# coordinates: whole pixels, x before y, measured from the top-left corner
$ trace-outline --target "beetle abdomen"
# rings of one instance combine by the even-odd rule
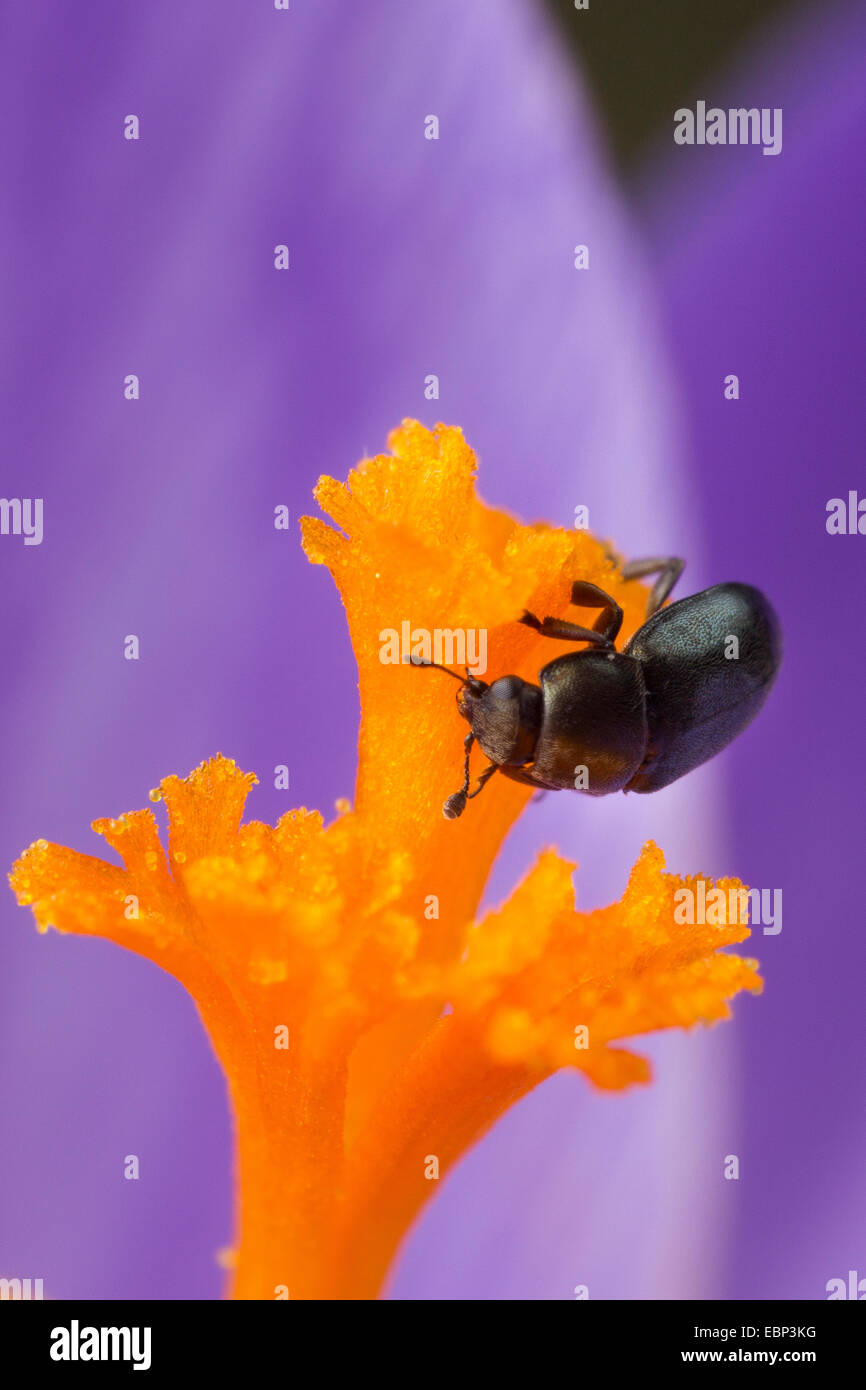
[[[542,723],[530,772],[539,782],[551,787],[585,790],[595,796],[621,790],[638,770],[645,756],[647,731],[644,703],[644,684],[639,663],[625,655],[591,649],[567,654],[547,664],[538,675],[544,698]],[[581,786],[580,768],[586,769],[586,782]]]
[[[770,690],[781,661],[781,633],[775,613],[766,597],[752,586],[728,582],[689,596],[654,614],[635,635],[624,651],[642,664],[646,690],[648,737],[646,758],[625,790],[650,793],[667,785],[708,760],[730,743],[756,716]]]

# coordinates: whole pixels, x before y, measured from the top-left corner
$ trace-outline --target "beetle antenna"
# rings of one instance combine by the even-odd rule
[[[409,657],[409,664],[419,667],[429,667],[443,671],[451,676],[462,684],[468,684],[467,680],[444,666],[413,655]]]
[[[414,656],[409,656],[409,664],[418,667],[428,667],[440,670],[450,675],[462,685],[467,687],[476,694],[480,693],[488,688],[485,682],[471,674],[467,666],[466,671],[466,676],[462,677],[448,668],[435,662]]]

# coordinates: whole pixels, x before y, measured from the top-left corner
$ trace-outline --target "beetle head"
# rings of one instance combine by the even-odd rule
[[[456,698],[458,709],[473,731],[466,742],[464,786],[445,801],[443,812],[446,818],[455,819],[461,815],[469,798],[475,797],[498,766],[522,766],[533,758],[542,720],[543,699],[540,687],[511,675],[499,678],[490,685],[467,672],[465,678],[436,663],[411,658],[413,665],[430,666],[444,671],[461,683]],[[469,793],[469,752],[473,735],[491,762],[491,766],[482,773],[476,791]]]
[[[469,677],[457,695],[458,708],[470,726],[484,752],[495,764],[519,766],[532,760],[541,722],[542,698],[540,688],[512,675],[507,675],[488,685]]]
[[[456,701],[461,714],[471,725],[472,722],[472,711],[479,700],[483,698],[490,688],[487,683],[471,675],[467,669],[467,675],[462,681],[461,686],[456,695]]]

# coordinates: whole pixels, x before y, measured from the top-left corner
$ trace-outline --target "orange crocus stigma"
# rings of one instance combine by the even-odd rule
[[[726,1018],[733,994],[761,989],[755,963],[719,950],[748,936],[748,927],[677,925],[673,893],[690,882],[666,874],[660,850],[648,843],[632,872],[621,903],[585,915],[574,911],[573,866],[546,850],[507,903],[475,922],[493,857],[532,791],[497,776],[459,822],[443,820],[442,804],[460,783],[465,730],[447,677],[380,660],[381,634],[409,619],[414,628],[487,630],[489,672],[533,678],[550,655],[550,644],[515,619],[523,610],[564,616],[574,579],[586,579],[610,591],[625,611],[624,640],[642,621],[647,589],[623,580],[609,551],[585,532],[523,525],[483,504],[475,494],[475,458],[459,429],[406,422],[389,439],[391,453],[363,461],[344,484],[324,477],[315,497],[337,526],[305,518],[304,545],[311,562],[328,565],[343,598],[359,670],[362,716],[355,802],[326,827],[318,811],[291,810],[274,826],[241,819],[255,778],[219,754],[184,778],[166,776],[159,788],[171,826],[165,850],[150,808],[94,823],[124,867],[37,840],[15,864],[11,881],[21,903],[32,906],[39,928],[105,936],[169,970],[192,994],[226,1074],[236,1121],[239,1181],[236,1246],[222,1261],[231,1267],[231,1295],[241,1299],[378,1297],[400,1244],[435,1185],[427,1176],[432,1158],[442,1175],[516,1100],[561,1066],[577,1067],[597,1086],[614,1089],[650,1079],[646,1061],[621,1044],[632,1035]]]

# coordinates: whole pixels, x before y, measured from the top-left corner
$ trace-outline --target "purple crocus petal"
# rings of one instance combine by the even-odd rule
[[[5,861],[38,835],[99,853],[86,822],[142,804],[142,790],[220,749],[262,774],[250,810],[272,820],[290,803],[271,783],[275,764],[291,766],[291,803],[328,807],[352,789],[357,719],[354,666],[332,584],[271,521],[278,503],[298,518],[321,471],[341,475],[405,414],[460,423],[482,456],[482,490],[492,502],[568,525],[577,504],[628,552],[701,549],[672,424],[671,391],[640,256],[599,152],[590,116],[540,10],[528,4],[409,6],[399,0],[338,1],[280,11],[217,0],[129,7],[93,0],[84,18],[51,0],[0,18],[3,220],[5,494],[45,498],[45,542],[0,541],[8,667],[3,692]],[[47,1297],[213,1297],[223,1284],[213,1253],[231,1238],[230,1133],[222,1080],[189,1001],[171,979],[103,942],[37,937],[9,899],[5,903],[0,1110],[17,1118],[3,1138],[2,1273],[44,1277]],[[655,1277],[667,1247],[690,1269],[713,1229],[712,1200],[700,1222],[687,1202],[635,1236],[637,1213],[663,1211],[674,1160],[697,1172],[725,1108],[714,1103],[672,1161],[665,1122],[680,1132],[731,1044],[716,1036],[663,1043],[663,1091],[610,1101],[561,1078],[529,1099],[532,1133],[518,1144],[519,1111],[454,1174],[409,1244],[394,1296],[496,1296],[504,1249],[523,1295],[546,1296],[587,1281],[615,1296],[672,1285]],[[701,858],[715,872],[714,770],[643,805],[540,804],[509,841],[492,893],[506,892],[545,838],[584,861],[583,900],[618,895],[641,840],[653,832],[680,869]],[[448,1278],[454,1206],[473,1212],[471,1267]],[[125,1155],[139,1155],[141,1180],[123,1181]],[[590,246],[590,270],[572,268],[575,244]],[[290,246],[290,271],[273,269],[274,246]],[[141,660],[122,659],[127,634],[140,637]],[[127,114],[141,118],[141,140],[122,138]],[[127,374],[140,376],[141,399],[123,399]],[[439,116],[440,140],[423,139],[427,115]],[[440,377],[439,401],[423,397],[428,374]],[[414,1242],[433,1240],[426,1267]]]
[[[859,879],[863,837],[862,642],[855,621],[862,597],[866,539],[859,535],[829,536],[825,529],[827,501],[863,488],[863,441],[866,430],[863,249],[866,220],[862,175],[866,136],[866,14],[861,6],[820,6],[786,30],[776,30],[740,70],[704,93],[712,104],[783,108],[783,153],[765,158],[756,149],[672,148],[652,170],[646,187],[667,299],[671,339],[683,379],[714,568],[761,584],[778,607],[786,634],[786,662],[757,737],[740,740],[724,763],[734,820],[734,861],[748,883],[783,890],[783,932],[755,940],[769,983],[760,1007],[746,1010],[737,1036],[743,1053],[740,1117],[727,1149],[741,1155],[740,1179],[727,1196],[732,1260],[719,1268],[714,1291],[724,1297],[824,1299],[828,1280],[865,1272],[863,1163],[866,1135],[863,1083],[863,983],[866,964]],[[721,381],[730,372],[740,376],[740,400],[724,401]]]

